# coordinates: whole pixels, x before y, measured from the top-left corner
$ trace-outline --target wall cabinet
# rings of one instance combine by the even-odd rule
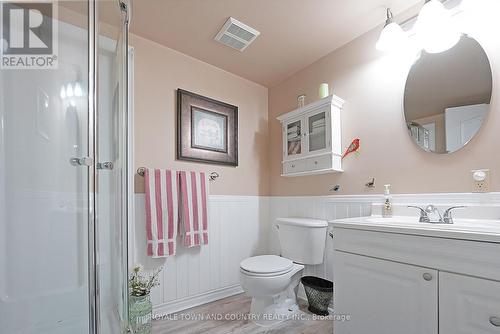
[[[349,316],[349,321],[334,321],[334,334],[386,334],[390,333],[419,334],[500,334],[500,244],[420,236],[413,236],[362,230],[354,230],[334,227],[334,305],[335,313]]]
[[[341,156],[342,152],[341,139],[341,112],[344,101],[338,97],[333,95],[313,103],[285,114],[278,117],[282,125],[283,151],[283,158],[282,162],[283,166],[283,176],[295,176],[317,174],[342,171],[341,166]]]

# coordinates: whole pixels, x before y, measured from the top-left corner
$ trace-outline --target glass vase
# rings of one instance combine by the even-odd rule
[[[130,326],[132,329],[134,334],[151,334],[152,324],[152,305],[151,301],[150,294],[143,296],[129,296],[129,316]]]

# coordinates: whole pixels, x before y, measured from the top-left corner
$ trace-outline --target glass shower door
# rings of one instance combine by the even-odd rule
[[[127,325],[127,297],[126,172],[126,102],[127,28],[119,1],[72,1],[53,2],[58,9],[57,27],[58,53],[58,67],[47,69],[0,69],[0,333],[19,334],[121,334]],[[16,8],[19,14],[30,6],[25,3]],[[1,39],[0,47],[5,51],[10,45]],[[41,34],[51,35],[41,27]]]
[[[73,1],[71,5],[82,19],[76,23],[71,20],[77,16],[67,16],[63,3],[59,3],[59,20],[55,21],[59,29],[58,69],[0,69],[0,332],[12,334],[88,334],[90,329],[89,303],[89,201],[89,168],[85,164],[89,160],[79,160],[89,155],[88,138],[88,120],[89,116],[88,99],[88,1]],[[27,10],[21,7],[17,11]]]
[[[128,323],[127,292],[127,196],[125,196],[127,189],[127,104],[127,54],[126,14],[118,1],[96,1],[98,18],[97,25],[97,147],[96,212],[99,256],[98,279],[100,293],[98,297],[99,309],[99,333],[108,334],[122,333]]]

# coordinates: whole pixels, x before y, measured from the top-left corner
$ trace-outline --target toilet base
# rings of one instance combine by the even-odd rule
[[[300,264],[294,264],[292,270],[288,273],[272,277],[262,277],[249,275],[242,271],[240,275],[242,286],[248,296],[252,297],[250,315],[250,319],[259,326],[269,327],[289,319],[299,310],[297,303],[297,293],[304,266]]]
[[[250,314],[251,314],[251,319],[258,325],[264,327],[269,327],[290,319],[299,309],[296,300],[285,295],[279,295],[272,297],[254,297],[252,298]]]

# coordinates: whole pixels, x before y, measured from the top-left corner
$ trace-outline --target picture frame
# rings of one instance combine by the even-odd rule
[[[238,166],[238,107],[224,102],[219,101],[188,91],[179,88],[177,91],[177,159],[195,162],[233,166]]]

